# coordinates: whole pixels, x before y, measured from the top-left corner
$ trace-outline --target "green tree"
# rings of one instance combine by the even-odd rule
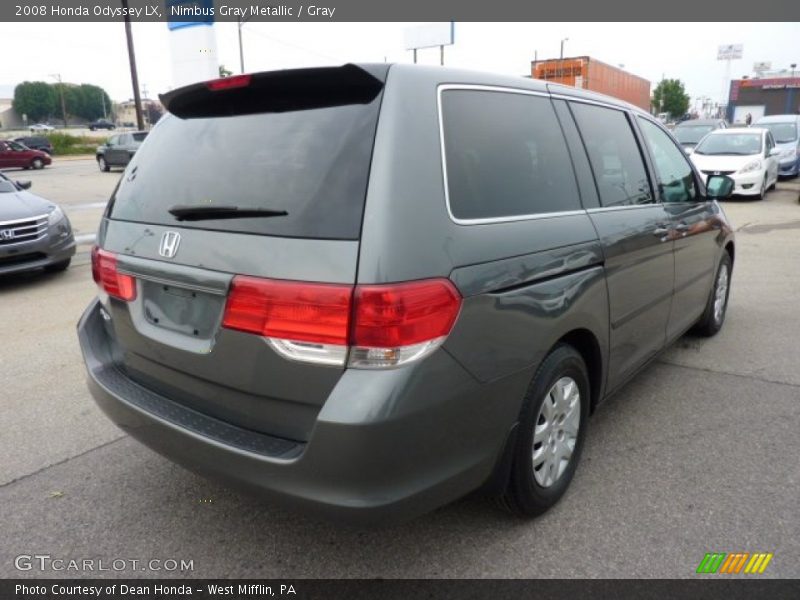
[[[84,84],[77,87],[78,104],[79,108],[74,114],[90,121],[107,116],[111,110],[111,102],[110,98],[103,88],[92,84]]]
[[[684,84],[678,79],[663,79],[656,87],[653,93],[653,103],[657,112],[667,112],[673,118],[677,118],[683,116],[689,108],[690,98],[685,92]]]
[[[32,82],[26,81],[16,85],[14,92],[14,97],[12,105],[15,111],[20,117],[24,114],[27,115],[29,122],[34,122],[43,120],[57,112],[57,97],[55,89],[46,82],[36,81]]]

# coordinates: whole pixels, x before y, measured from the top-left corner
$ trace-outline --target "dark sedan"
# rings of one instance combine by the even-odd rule
[[[28,136],[16,138],[13,140],[33,150],[38,150],[46,153],[49,155],[53,155],[53,147],[49,139],[43,136]]]
[[[27,191],[31,186],[31,182],[13,181],[0,172],[0,275],[42,268],[48,271],[60,271],[67,268],[75,252],[76,246],[70,222],[62,210],[55,204]]]
[[[88,124],[89,130],[93,131],[101,129],[108,130],[113,130],[117,127],[113,123],[105,119],[99,119]]]

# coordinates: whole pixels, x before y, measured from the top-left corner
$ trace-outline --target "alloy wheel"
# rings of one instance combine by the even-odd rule
[[[566,376],[557,380],[545,396],[534,429],[532,456],[533,462],[534,478],[540,486],[546,488],[552,486],[566,470],[576,446],[580,424],[581,408],[580,390],[576,381],[570,377]]]
[[[714,319],[717,324],[721,323],[726,309],[729,280],[729,275],[728,270],[724,264],[720,268],[716,284],[713,311],[714,309]]]

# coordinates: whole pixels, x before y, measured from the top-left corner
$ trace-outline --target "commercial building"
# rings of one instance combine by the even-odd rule
[[[612,66],[587,56],[558,59],[550,59],[531,62],[531,74],[533,78],[540,79],[589,90],[608,95],[621,99],[650,112],[650,81],[617,67]]]
[[[744,123],[748,112],[755,121],[758,117],[779,114],[800,114],[800,76],[796,76],[793,72],[766,74],[762,77],[744,78],[731,81],[726,118],[733,123]]]

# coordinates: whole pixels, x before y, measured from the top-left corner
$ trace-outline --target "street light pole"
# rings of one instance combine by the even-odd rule
[[[64,122],[64,128],[68,127],[66,108],[65,103],[64,90],[62,80],[60,73],[58,74],[53,74],[50,76],[58,81],[59,87],[61,105],[62,111],[62,115]]]
[[[135,55],[128,6],[128,0],[120,0],[124,11],[124,21],[129,59],[136,114],[137,126],[139,130],[144,130],[144,121],[135,59]]]
[[[237,21],[238,35],[239,50],[240,58],[240,73],[244,74],[245,70],[244,69],[243,43],[242,38],[242,29],[243,21],[241,16]]]

